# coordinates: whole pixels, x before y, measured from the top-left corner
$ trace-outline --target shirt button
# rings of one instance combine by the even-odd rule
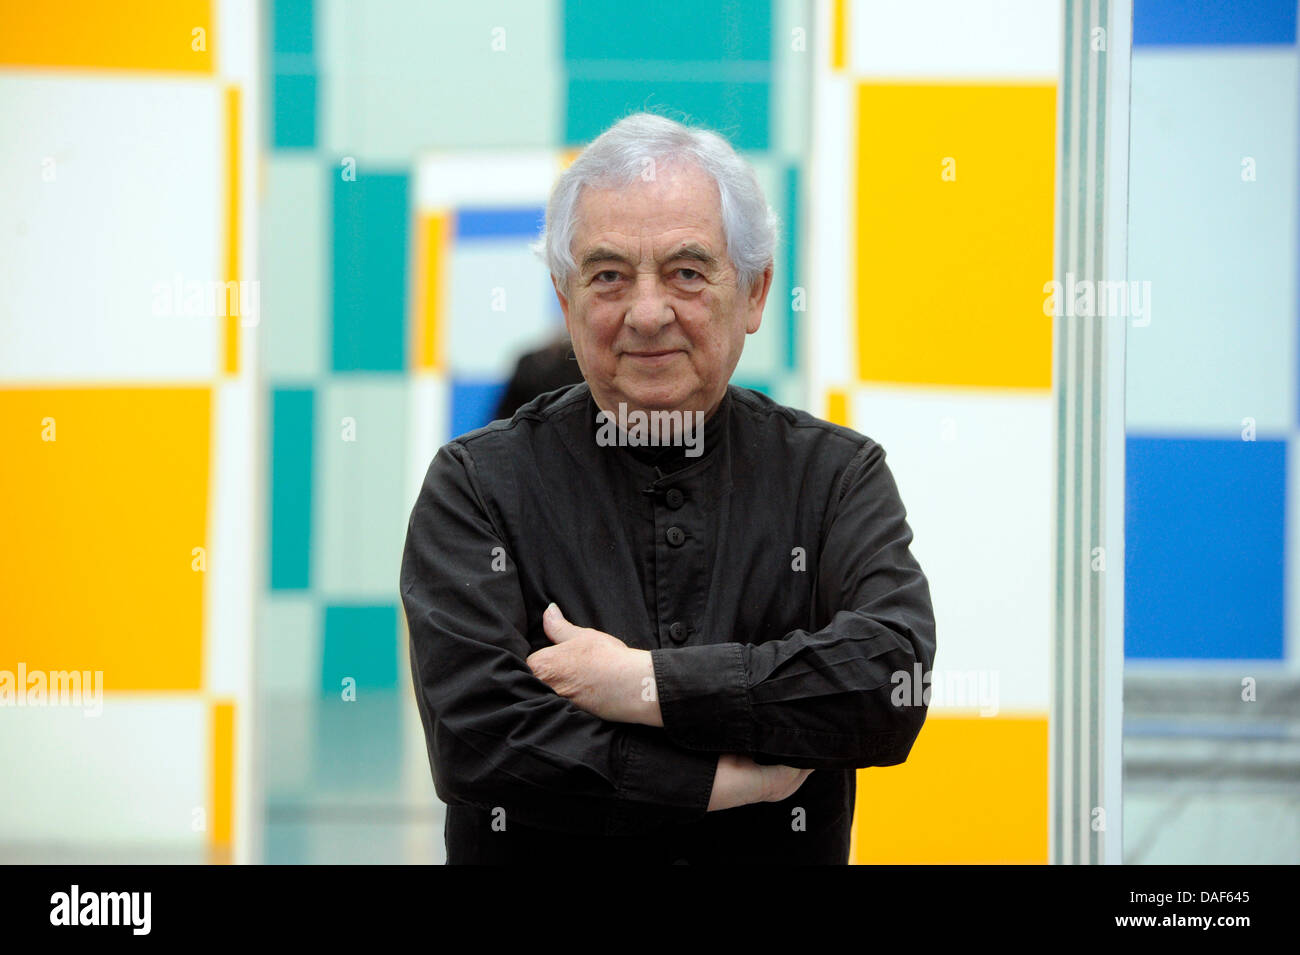
[[[684,501],[684,494],[677,488],[671,488],[666,493],[666,502],[668,507],[675,510],[681,507]]]
[[[687,635],[685,626],[680,622],[673,622],[669,628],[669,635],[672,641],[676,643],[680,643],[684,641]]]
[[[685,532],[679,527],[675,525],[667,528],[666,535],[667,542],[674,547],[680,547],[684,542],[686,538]]]

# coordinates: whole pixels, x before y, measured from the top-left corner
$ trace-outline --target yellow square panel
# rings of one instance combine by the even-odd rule
[[[960,717],[930,714],[905,764],[859,770],[851,862],[859,864],[957,864],[980,863],[1046,864],[1048,855],[1048,721],[1046,715],[1021,717]]]
[[[416,250],[416,283],[414,332],[415,336],[413,352],[417,369],[435,371],[445,368],[444,349],[452,236],[455,226],[453,211],[426,212],[419,214]]]
[[[6,0],[0,8],[5,25],[0,30],[0,65],[154,71],[211,74],[215,68],[212,0],[131,0],[110,3],[103,0]]]
[[[861,380],[873,382],[1050,389],[1051,378],[1051,318],[1043,314],[1044,284],[1052,278],[1056,86],[886,85],[872,83],[858,87],[854,230],[857,372]]]
[[[28,671],[102,670],[104,691],[201,689],[204,575],[217,555],[207,553],[211,400],[209,389],[192,388],[86,388],[49,390],[0,389],[0,443],[6,458],[0,473],[0,604],[4,609],[0,633],[0,669],[14,670],[21,661]]]

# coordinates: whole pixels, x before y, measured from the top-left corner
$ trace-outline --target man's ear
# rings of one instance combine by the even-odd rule
[[[774,273],[774,265],[769,263],[761,276],[757,278],[749,291],[746,306],[746,332],[751,335],[759,329],[765,305],[770,289]]]

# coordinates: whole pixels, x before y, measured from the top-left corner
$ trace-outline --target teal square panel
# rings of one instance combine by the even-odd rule
[[[315,147],[317,134],[317,78],[314,74],[294,72],[275,72],[271,79],[272,118],[272,144],[275,149],[310,149]]]
[[[308,55],[313,52],[313,37],[314,5],[313,0],[272,0],[272,50],[276,54]]]
[[[272,590],[295,590],[310,588],[313,473],[313,440],[315,409],[314,392],[310,389],[274,388],[271,392],[269,476],[270,496],[270,578],[269,585]]]
[[[322,696],[342,699],[345,678],[354,680],[359,699],[363,690],[394,689],[397,685],[398,649],[398,607],[395,603],[366,605],[326,605],[324,609],[324,626],[321,680]]]
[[[806,312],[806,291],[799,268],[800,242],[804,239],[800,222],[801,211],[800,196],[800,169],[792,164],[786,170],[779,255],[784,266],[786,314],[784,352],[786,372],[795,372],[799,367],[798,343],[799,339],[799,317]],[[795,289],[804,289],[800,296],[796,296]],[[775,201],[769,200],[770,204],[775,205]]]
[[[332,177],[333,188],[332,283],[332,366],[335,371],[405,371],[407,346],[407,278],[410,211],[408,203],[409,181],[407,174],[359,173],[354,181],[337,174]]]
[[[727,61],[766,61],[771,58],[772,5],[764,0],[699,0],[685,7],[679,4],[630,4],[616,0],[567,0],[564,6],[564,50],[566,60]]]
[[[570,76],[568,84],[568,108],[566,117],[565,138],[569,145],[584,145],[624,116],[640,111],[657,112],[685,122],[702,124],[727,137],[735,148],[743,150],[767,150],[769,143],[769,111],[770,83],[766,80],[602,80]]]

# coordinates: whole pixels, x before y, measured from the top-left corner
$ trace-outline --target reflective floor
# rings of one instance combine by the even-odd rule
[[[262,845],[262,861],[277,864],[402,863],[424,864],[444,862],[443,807],[433,788],[421,725],[410,692],[361,690],[354,702],[344,702],[337,697],[312,699],[281,695],[264,699],[265,733],[263,775],[267,805]]]
[[[1242,707],[1232,675],[1131,675],[1125,682],[1124,858],[1126,863],[1300,863],[1300,682],[1284,678],[1260,679],[1260,704]],[[360,690],[356,701],[283,695],[262,698],[261,771],[264,824],[257,860],[271,864],[443,863],[443,809],[432,786],[422,730],[410,691]],[[213,859],[204,851],[46,844],[0,844],[0,864],[207,863]]]

